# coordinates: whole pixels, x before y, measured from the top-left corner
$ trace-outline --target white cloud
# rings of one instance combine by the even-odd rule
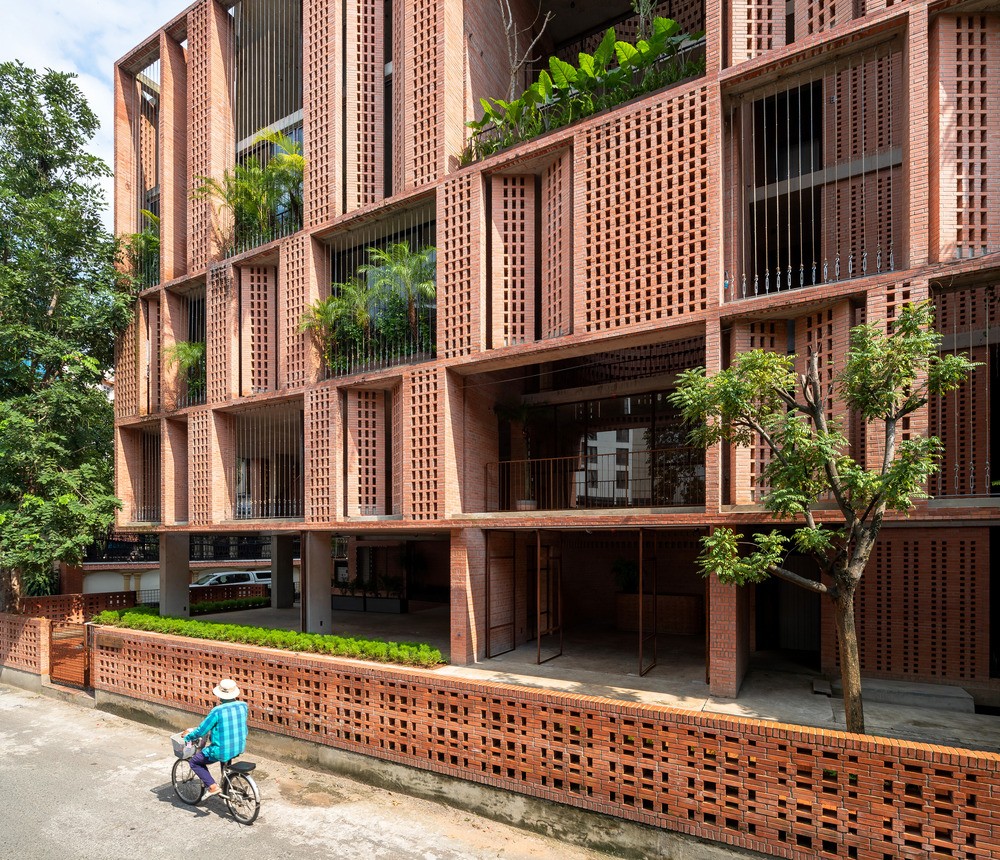
[[[47,68],[79,75],[78,82],[90,106],[100,118],[101,127],[89,148],[111,166],[113,159],[113,63],[190,5],[190,0],[62,0],[0,0],[0,61],[17,60],[40,71]],[[105,184],[107,204],[104,221],[111,228],[111,180]]]

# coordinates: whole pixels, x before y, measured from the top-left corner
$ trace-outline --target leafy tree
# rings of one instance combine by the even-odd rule
[[[85,548],[110,527],[118,502],[113,495],[112,470],[113,413],[103,384],[113,365],[115,338],[130,322],[135,283],[116,271],[117,245],[101,225],[102,196],[98,181],[111,174],[104,163],[83,149],[99,126],[71,75],[49,71],[40,74],[16,62],[0,63],[0,610],[8,607],[18,585],[28,594],[46,593],[53,585],[53,563],[79,561]]]
[[[872,468],[853,458],[841,422],[827,418],[827,391],[821,382],[815,354],[808,358],[806,372],[797,381],[792,357],[758,349],[739,355],[728,368],[709,378],[702,367],[683,372],[671,400],[692,428],[691,439],[704,447],[722,442],[749,447],[761,438],[774,454],[762,477],[767,489],[764,505],[776,516],[798,521],[790,536],[779,528],[755,535],[749,543],[730,528],[718,528],[704,540],[699,563],[705,575],[716,574],[722,582],[740,585],[761,582],[773,575],[826,597],[833,602],[840,653],[847,730],[865,732],[853,599],[887,511],[908,512],[917,498],[926,498],[926,481],[936,471],[942,442],[934,436],[899,440],[900,423],[934,398],[960,387],[974,366],[964,355],[940,354],[941,336],[933,330],[933,307],[927,302],[904,307],[888,335],[872,324],[852,328],[848,356],[837,383],[844,406],[867,424],[869,439],[882,438],[882,461]],[[821,576],[816,582],[782,566],[791,546],[817,560]],[[833,498],[840,516],[815,508],[821,495]],[[824,523],[818,517],[825,515],[835,521]]]

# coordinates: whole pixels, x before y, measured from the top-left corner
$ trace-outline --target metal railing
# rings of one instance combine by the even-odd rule
[[[679,447],[650,450],[626,450],[566,457],[499,462],[486,464],[484,508],[486,512],[513,511],[700,506],[704,504],[705,492],[704,450],[699,448]]]

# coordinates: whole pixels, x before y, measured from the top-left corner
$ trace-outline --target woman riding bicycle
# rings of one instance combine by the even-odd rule
[[[235,681],[224,678],[213,690],[214,695],[220,699],[220,704],[214,707],[198,727],[189,731],[185,736],[185,740],[193,740],[211,735],[209,743],[189,760],[190,766],[207,788],[210,796],[220,795],[222,791],[206,766],[211,763],[228,761],[243,753],[246,745],[248,708],[246,703],[238,700],[241,693]]]

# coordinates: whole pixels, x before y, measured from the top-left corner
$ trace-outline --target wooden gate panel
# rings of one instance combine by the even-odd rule
[[[73,623],[51,622],[50,629],[50,677],[53,682],[68,684],[81,687],[89,687],[89,653],[86,640],[86,628],[84,624]]]

